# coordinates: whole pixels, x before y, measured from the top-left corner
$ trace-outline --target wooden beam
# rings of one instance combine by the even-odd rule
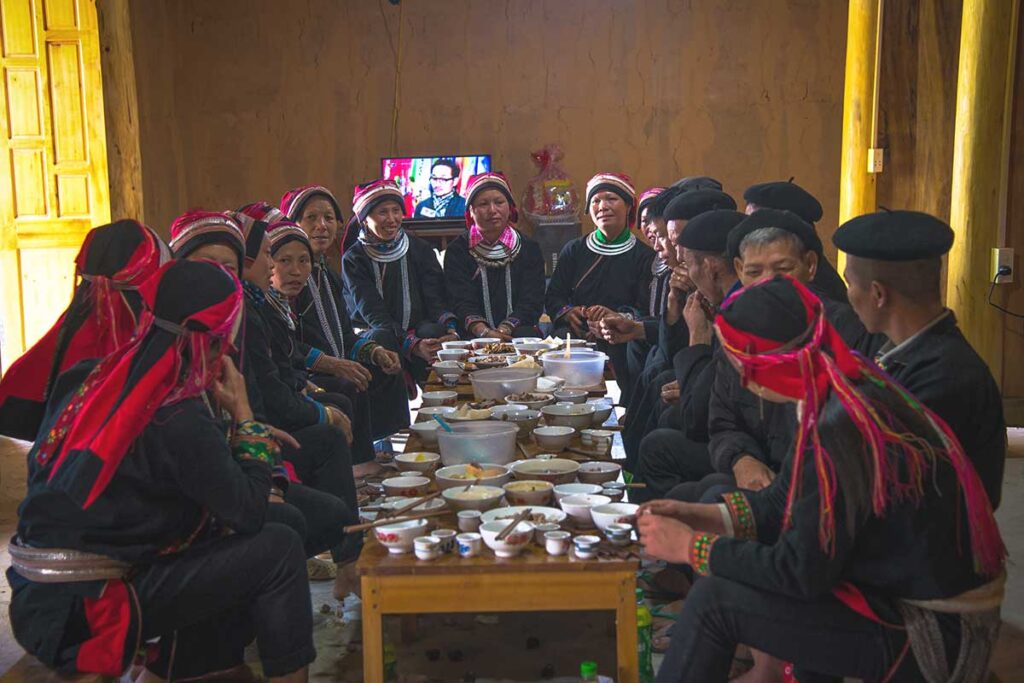
[[[1004,147],[1009,143],[1006,139],[1007,95],[1010,86],[1011,64],[1016,48],[1014,28],[1017,0],[964,0],[957,87],[957,104],[954,140],[950,223],[957,235],[948,260],[947,305],[954,310],[966,337],[990,367],[994,377],[1001,381],[1003,341],[1002,314],[986,302],[991,280],[991,249],[1001,245],[1000,220],[1003,215]]]
[[[97,0],[101,53],[101,66],[106,122],[107,154],[109,175],[111,214],[114,219],[131,218],[144,222],[144,211],[141,152],[139,138],[139,119],[129,0]]]
[[[868,172],[868,153],[873,144],[872,119],[875,111],[877,46],[879,27],[879,0],[849,0],[842,136],[839,214],[840,225],[851,218],[876,210],[875,175]],[[837,268],[842,274],[846,256],[841,252],[837,256]]]

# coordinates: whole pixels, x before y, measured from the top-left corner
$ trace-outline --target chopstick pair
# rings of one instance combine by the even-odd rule
[[[385,518],[397,517],[405,514],[422,504],[440,496],[442,492],[439,490],[416,499],[404,506],[384,515]]]
[[[527,518],[532,512],[532,508],[526,508],[516,515],[508,525],[500,532],[496,535],[496,540],[502,541],[513,531],[516,526]]]
[[[392,517],[381,519],[366,523],[347,526],[343,528],[344,533],[352,533],[359,532],[374,528],[403,522],[429,518],[450,514],[448,510],[435,510],[402,517]]]

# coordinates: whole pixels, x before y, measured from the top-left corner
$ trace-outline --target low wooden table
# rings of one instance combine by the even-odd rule
[[[459,383],[454,386],[448,386],[443,383],[438,375],[432,370],[431,370],[426,381],[422,387],[424,392],[441,391],[456,391],[460,399],[464,399],[473,400],[474,394],[473,389],[468,377],[464,376],[460,379]],[[585,387],[590,398],[607,396],[607,378],[601,384],[590,387]]]
[[[384,679],[382,619],[384,615],[407,615],[439,613],[614,610],[616,614],[617,682],[634,683],[638,680],[637,628],[635,595],[638,560],[613,558],[577,559],[571,554],[558,557],[548,556],[542,547],[532,544],[518,558],[498,559],[486,545],[477,557],[465,559],[453,553],[431,561],[418,561],[414,554],[392,555],[371,536],[363,550],[357,565],[362,581],[364,682],[382,683]]]

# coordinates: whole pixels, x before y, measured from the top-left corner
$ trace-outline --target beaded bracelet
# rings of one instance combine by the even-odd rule
[[[757,540],[756,524],[752,510],[746,497],[742,492],[734,491],[722,496],[733,523],[733,534],[735,538],[745,540]]]
[[[259,460],[273,467],[280,459],[280,447],[267,425],[253,420],[247,420],[237,424],[231,443],[233,456],[239,460]]]
[[[695,572],[702,576],[706,576],[710,573],[709,562],[712,545],[720,537],[716,534],[705,532],[697,532],[693,535],[689,551],[690,564]]]

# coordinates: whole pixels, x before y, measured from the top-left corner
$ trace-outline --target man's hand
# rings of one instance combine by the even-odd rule
[[[688,525],[672,517],[655,514],[648,508],[643,514],[638,513],[637,520],[639,538],[646,554],[654,558],[677,564],[689,564],[689,550],[694,530]]]
[[[607,307],[600,305],[593,305],[585,309],[585,316],[589,322],[598,322],[609,316],[619,315]]]
[[[775,473],[763,463],[750,455],[742,455],[733,466],[733,470],[737,483],[738,488],[756,491],[768,487],[775,477]]]
[[[675,380],[664,385],[661,391],[661,400],[667,404],[675,404],[679,402],[680,394],[679,384],[677,380]]]
[[[712,338],[712,325],[706,314],[701,302],[701,294],[696,291],[688,296],[683,312],[683,316],[688,327],[691,346],[702,344],[710,345]]]
[[[496,328],[491,328],[484,323],[477,323],[471,331],[475,338],[497,338],[504,342],[509,342],[512,338],[510,334],[507,334],[501,330]]]
[[[645,332],[643,323],[630,320],[620,315],[614,315],[606,317],[600,321],[600,329],[602,338],[606,341],[612,344],[617,344],[626,343],[631,340],[641,339],[645,336]]]
[[[427,339],[421,339],[415,346],[413,351],[415,354],[429,363],[433,361],[436,357],[437,352],[442,349],[442,339],[429,338]]]
[[[398,354],[379,345],[371,354],[371,361],[382,371],[388,375],[394,375],[401,372],[401,362]]]

